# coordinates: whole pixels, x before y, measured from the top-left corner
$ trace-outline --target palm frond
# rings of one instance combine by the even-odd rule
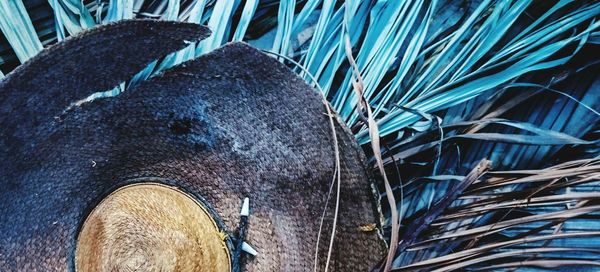
[[[19,1],[3,1],[0,5],[0,12],[3,16],[0,17],[0,28],[20,62],[24,62],[38,53],[43,47],[39,39],[23,3]]]
[[[469,177],[457,182],[452,188],[468,185],[466,189],[454,197],[451,205],[436,206],[421,216],[417,217],[405,230],[405,234],[416,239],[402,241],[403,249],[398,259],[399,268],[393,271],[449,271],[460,269],[486,270],[491,269],[508,268],[519,263],[529,262],[531,266],[544,267],[543,261],[548,260],[556,261],[550,266],[561,266],[578,265],[597,266],[600,253],[596,246],[600,241],[600,233],[597,219],[600,215],[599,194],[597,190],[600,183],[600,159],[583,159],[564,163],[543,169],[527,170],[497,171],[488,172],[471,185],[468,184]],[[486,218],[488,223],[481,225],[477,223]],[[414,233],[414,228],[419,229],[418,233]],[[513,190],[519,186],[523,189]]]

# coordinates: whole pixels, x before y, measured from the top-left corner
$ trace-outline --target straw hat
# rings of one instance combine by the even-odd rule
[[[336,167],[336,157],[332,124],[321,95],[276,60],[243,43],[231,43],[143,82],[114,97],[82,102],[90,93],[109,89],[130,78],[152,61],[210,35],[205,27],[183,23],[132,20],[96,28],[46,49],[11,73],[0,84],[0,189],[0,271],[9,271],[269,271],[312,271],[316,260],[318,271],[324,270],[333,225],[337,185],[331,187]],[[384,254],[385,248],[377,228],[379,220],[364,155],[347,128],[333,116],[339,151],[341,180],[339,210],[329,269],[333,271],[362,271],[370,269]],[[259,253],[237,255],[240,212],[243,198],[249,198],[250,209],[244,242]]]

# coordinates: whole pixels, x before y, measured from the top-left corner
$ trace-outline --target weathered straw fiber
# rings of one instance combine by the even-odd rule
[[[325,106],[320,95],[282,64],[245,44],[233,43],[167,71],[113,98],[98,99],[64,111],[72,103],[94,92],[107,89],[132,76],[149,62],[207,35],[206,28],[189,24],[148,21],[131,21],[95,29],[48,49],[9,75],[0,85],[0,177],[0,271],[58,271],[73,270],[78,234],[86,217],[107,195],[128,184],[144,182],[160,183],[175,187],[194,197],[212,213],[220,229],[230,234],[226,241],[229,248],[238,222],[241,199],[249,197],[252,205],[247,241],[260,252],[255,258],[244,257],[244,271],[312,271],[319,224],[335,169],[333,137]],[[386,249],[375,231],[362,231],[360,227],[378,222],[364,156],[349,131],[336,120],[336,130],[340,148],[342,181],[339,218],[331,264],[332,271],[366,271],[380,259]],[[319,265],[324,268],[331,230],[335,193],[333,189],[320,242]],[[127,42],[110,42],[117,38]]]

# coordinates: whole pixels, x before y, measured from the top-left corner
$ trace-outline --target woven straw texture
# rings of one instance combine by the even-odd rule
[[[206,55],[169,70],[113,98],[99,99],[65,111],[70,104],[94,92],[116,84],[142,68],[149,61],[186,45],[186,41],[200,39],[208,34],[205,28],[188,24],[131,21],[96,29],[44,52],[7,77],[0,86],[0,149],[0,213],[0,271],[62,271],[75,269],[73,260],[78,231],[89,212],[109,193],[125,185],[142,181],[156,181],[177,187],[199,198],[215,211],[224,229],[233,234],[237,225],[242,197],[250,197],[251,209],[247,241],[260,252],[255,258],[244,258],[243,271],[312,271],[319,225],[335,168],[333,137],[325,107],[318,93],[276,60],[242,43],[229,44]],[[377,223],[378,219],[363,153],[348,130],[336,121],[341,160],[342,185],[339,218],[331,264],[332,271],[366,271],[384,255],[385,247],[376,231],[361,231],[359,227]],[[319,249],[319,267],[323,269],[331,231],[335,193],[334,189],[327,210]]]

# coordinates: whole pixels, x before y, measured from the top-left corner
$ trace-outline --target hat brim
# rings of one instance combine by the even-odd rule
[[[63,112],[56,105],[44,110],[42,118],[33,112],[22,122],[31,126],[12,125],[13,129],[2,133],[2,144],[10,151],[2,154],[1,173],[3,177],[0,204],[3,219],[0,228],[0,265],[12,269],[35,267],[63,270],[72,267],[78,231],[89,212],[106,196],[120,187],[136,182],[157,181],[177,187],[200,199],[213,210],[226,231],[233,232],[238,224],[241,198],[248,197],[252,204],[247,240],[260,254],[244,263],[245,271],[308,271],[313,269],[320,222],[325,209],[324,225],[321,231],[318,267],[324,267],[331,232],[336,194],[334,189],[327,202],[335,169],[334,141],[327,112],[320,94],[278,61],[243,43],[231,43],[210,53],[180,65],[144,82],[113,98],[98,99]],[[366,271],[384,255],[385,247],[377,231],[366,231],[362,226],[377,224],[379,220],[364,155],[347,128],[335,119],[341,162],[341,179],[340,206],[331,263],[332,271]],[[21,108],[7,105],[5,97],[2,111],[19,116]],[[74,101],[83,97],[69,94],[61,97],[61,101]],[[36,71],[53,68],[46,64],[51,67],[28,66]],[[40,92],[45,88],[28,82]],[[35,84],[59,84],[41,81]],[[11,88],[23,88],[11,82]],[[10,92],[13,96],[27,93]],[[118,31],[109,27],[103,31]],[[86,48],[66,48],[79,51]],[[10,126],[13,121],[3,119]]]

